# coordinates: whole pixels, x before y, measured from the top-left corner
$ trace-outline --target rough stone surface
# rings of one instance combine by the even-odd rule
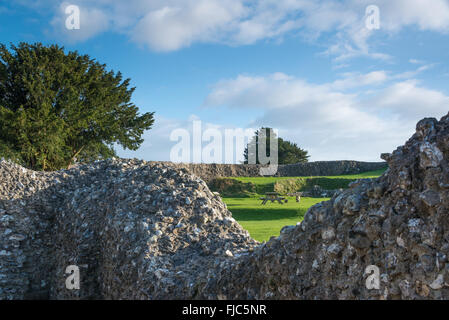
[[[0,299],[146,299],[194,297],[198,295],[199,279],[213,278],[222,263],[250,251],[257,244],[233,218],[220,198],[212,194],[203,181],[184,170],[180,170],[164,164],[152,164],[135,160],[108,160],[52,173],[37,173],[5,161],[0,161]],[[81,277],[81,290],[67,290],[65,286],[66,267],[70,265],[79,265]]]
[[[430,117],[419,122],[415,133],[409,141],[391,154],[382,154],[390,167],[380,178],[358,180],[347,190],[337,193],[328,201],[317,204],[308,210],[302,223],[282,228],[280,237],[274,237],[267,243],[257,244],[234,220],[219,197],[211,193],[204,182],[187,171],[171,165],[133,160],[108,160],[53,173],[36,173],[4,161],[0,163],[0,299],[42,298],[71,299],[383,299],[449,299],[449,115],[438,121]],[[72,291],[65,289],[65,267],[72,263],[81,267],[81,289]],[[380,289],[367,289],[365,269],[373,265],[379,269]]]
[[[344,191],[342,190],[344,189],[339,189],[329,190],[321,188],[319,185],[314,185],[311,190],[303,191],[301,192],[301,196],[306,197],[313,197],[317,198],[326,197],[331,197],[337,193]]]

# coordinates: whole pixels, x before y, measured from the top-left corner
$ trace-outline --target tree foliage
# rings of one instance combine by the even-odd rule
[[[297,144],[283,139],[279,137],[275,136],[278,142],[278,164],[289,164],[300,163],[308,162],[309,154],[308,156],[308,151],[304,150],[297,146]],[[258,149],[259,151],[259,133],[264,129],[266,133],[266,156],[269,157],[270,143],[270,136],[269,132],[270,128],[266,128],[262,127],[262,128],[256,131],[250,142],[250,143],[255,143],[255,155],[249,154],[249,150],[248,145],[244,151],[244,163],[247,164],[248,162],[248,158],[251,157],[256,158],[256,163],[259,164]]]
[[[27,167],[37,170],[54,170],[66,167],[76,161],[88,161],[115,156],[113,145],[118,144],[127,149],[136,150],[143,141],[141,137],[144,131],[150,129],[154,121],[152,112],[139,115],[137,106],[130,102],[134,88],[129,87],[130,79],[123,79],[122,73],[106,70],[106,65],[98,63],[87,55],[80,55],[77,51],[65,53],[64,48],[56,45],[45,46],[40,43],[33,44],[21,43],[17,46],[11,45],[11,51],[4,45],[0,45],[0,156],[12,159]]]

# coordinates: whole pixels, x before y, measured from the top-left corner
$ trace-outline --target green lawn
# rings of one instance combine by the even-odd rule
[[[303,219],[304,215],[308,208],[315,204],[328,199],[329,198],[301,198],[300,204],[296,202],[294,197],[288,197],[288,203],[281,204],[268,202],[262,206],[260,198],[222,198],[228,208],[232,213],[234,218],[250,233],[251,237],[259,241],[266,241],[272,236],[278,236],[281,229],[287,225],[294,225]]]
[[[375,178],[381,175],[386,169],[367,172],[359,174],[321,177],[245,177],[231,178],[242,182],[254,184],[254,191],[248,192],[243,188],[244,191],[239,193],[229,192],[223,194],[223,200],[227,205],[233,216],[250,234],[253,238],[259,241],[267,241],[270,237],[279,235],[280,230],[287,225],[293,225],[302,220],[307,209],[313,205],[322,201],[328,200],[328,198],[308,198],[302,197],[300,203],[296,202],[294,197],[287,197],[289,201],[285,204],[267,202],[263,207],[259,199],[264,193],[272,191],[276,187],[281,189],[285,185],[284,191],[289,187],[289,183],[293,183],[293,187],[303,186],[305,188],[310,185],[318,184],[326,189],[346,188],[351,181],[362,178]]]

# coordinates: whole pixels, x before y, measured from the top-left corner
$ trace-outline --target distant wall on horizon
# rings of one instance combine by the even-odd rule
[[[378,170],[387,167],[387,162],[366,162],[347,160],[339,161],[320,161],[283,165],[279,165],[278,170],[275,176],[287,177],[290,176],[327,176],[349,174],[356,174],[364,172]],[[192,173],[200,177],[205,181],[209,181],[215,178],[224,177],[255,177],[260,176],[259,169],[265,166],[246,164],[206,164],[174,163],[176,167],[188,169]]]

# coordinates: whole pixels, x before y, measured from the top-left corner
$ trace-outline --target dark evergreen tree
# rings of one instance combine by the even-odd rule
[[[296,143],[291,142],[275,136],[278,141],[278,164],[289,164],[300,163],[308,162],[308,157],[309,159],[308,151],[302,149],[298,147]],[[246,147],[244,151],[244,163],[248,165],[248,158],[251,157],[256,159],[256,163],[259,164],[258,149],[259,151],[259,134],[261,130],[265,130],[266,142],[266,156],[269,157],[270,143],[270,136],[269,132],[270,128],[266,128],[262,127],[261,129],[257,130],[249,143],[249,144],[254,143],[256,148],[252,148],[253,152],[249,152],[250,148]]]
[[[152,112],[139,115],[137,106],[130,102],[134,88],[129,88],[130,79],[123,80],[122,74],[106,70],[106,65],[98,63],[87,55],[80,55],[76,51],[65,53],[64,48],[56,45],[45,46],[40,43],[33,44],[21,43],[17,46],[11,45],[11,51],[4,45],[0,45],[0,156],[12,159],[27,167],[37,170],[53,170],[67,167],[75,161],[87,161],[115,156],[113,145],[118,144],[127,149],[136,150],[143,141],[141,137],[144,131],[150,129],[154,121]]]

